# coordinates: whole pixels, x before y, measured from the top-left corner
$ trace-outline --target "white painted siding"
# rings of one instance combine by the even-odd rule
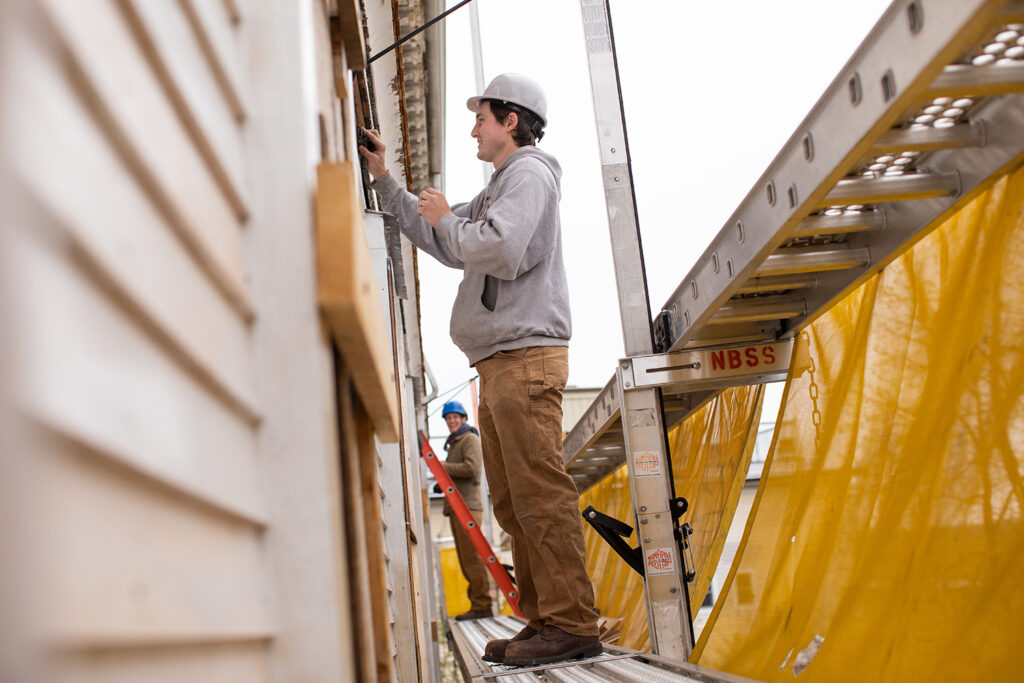
[[[352,611],[340,488],[338,419],[332,355],[317,307],[312,197],[319,113],[305,86],[316,78],[314,53],[330,43],[312,40],[323,3],[249,3],[222,0],[9,0],[0,11],[6,26],[0,51],[0,178],[3,182],[0,320],[3,331],[3,388],[13,388],[12,409],[1,395],[0,540],[4,557],[0,613],[26,595],[23,608],[0,617],[0,679],[26,681],[329,681],[354,679]],[[336,98],[331,120],[342,121]]]

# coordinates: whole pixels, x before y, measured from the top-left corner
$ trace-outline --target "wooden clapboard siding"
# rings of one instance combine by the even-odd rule
[[[200,505],[191,497],[110,461],[104,454],[68,439],[44,436],[43,489],[30,518],[44,521],[50,529],[48,556],[61,559],[47,567],[52,604],[46,618],[60,643],[74,650],[164,644],[232,642],[265,642],[274,632],[262,560],[261,530],[252,524],[211,507]]]
[[[381,521],[378,531],[378,544],[382,561],[381,571],[383,580],[384,607],[386,622],[385,641],[389,659],[389,670],[398,671],[399,632],[397,627],[399,606],[396,593],[396,581],[399,577],[398,564],[407,561],[407,555],[396,555],[397,560],[393,561],[388,546],[388,529],[394,534],[405,528],[405,519],[394,520],[392,525],[388,524],[389,517],[385,514],[384,509],[389,496],[382,477],[383,462],[377,447],[377,443],[373,443],[376,460],[374,470],[374,479],[379,496],[375,511]],[[403,646],[407,637],[411,634],[409,630],[402,630]],[[409,605],[402,605],[405,616],[409,611]],[[403,652],[412,651],[404,646]],[[409,625],[405,619],[405,626]]]
[[[244,118],[244,111],[233,111],[231,104],[225,97],[213,67],[221,62],[207,59],[197,28],[204,28],[198,22],[190,20],[180,3],[154,2],[150,0],[118,0],[118,4],[133,29],[136,39],[142,47],[182,121],[216,181],[239,217],[244,218],[248,215],[248,202],[243,185],[243,163],[240,119]]]
[[[12,473],[35,475],[19,497],[0,481],[0,557],[18,556],[28,610],[0,616],[0,656],[14,643],[44,664],[46,675],[11,678],[63,682],[355,680],[395,680],[397,651],[412,635],[395,632],[397,604],[393,581],[409,552],[389,556],[383,536],[405,534],[396,500],[382,494],[377,438],[397,439],[394,367],[371,292],[350,290],[351,316],[332,310],[332,331],[345,330],[345,356],[332,357],[332,340],[318,309],[314,212],[317,118],[325,120],[323,150],[336,160],[352,156],[353,120],[329,87],[318,92],[319,108],[309,100],[310,82],[333,84],[336,77],[323,1],[245,3],[227,0],[23,0],[18,6],[32,19],[3,34],[0,77],[16,66],[0,91],[0,235],[3,281],[16,282],[8,309],[0,305],[0,326],[12,342],[0,355],[16,366],[17,427],[29,433]],[[357,249],[363,204],[352,164],[348,164],[345,195],[331,199],[336,216],[351,217],[347,257],[361,289],[369,283],[365,255]],[[344,0],[346,31],[361,36],[356,1]],[[11,518],[30,520],[29,543],[7,533]],[[35,617],[32,629],[7,637],[22,615]],[[0,657],[0,678],[14,670]],[[9,436],[0,400],[0,429]]]
[[[175,358],[191,370],[251,424],[259,420],[248,354],[238,352],[248,347],[248,326],[242,315],[221,296],[168,225],[81,99],[76,97],[66,77],[38,46],[32,46],[17,77],[25,94],[13,125],[28,133],[15,141],[14,162],[19,168],[23,190],[41,202],[80,253],[147,321],[146,325],[169,345]],[[102,188],[82,180],[92,177],[102,180]],[[67,131],[67,135],[55,135],[52,131]],[[72,144],[77,154],[67,153]]]
[[[223,4],[233,24],[241,24],[243,17],[242,0],[223,0]],[[214,0],[211,0],[212,5]]]
[[[251,311],[244,267],[242,216],[230,204],[207,165],[132,32],[128,19],[112,0],[46,0],[51,19],[83,96],[106,124],[122,155],[130,160],[136,175],[167,216],[181,239],[192,249],[197,261],[231,301],[250,317]]]
[[[339,161],[342,157],[344,147],[342,122],[341,103],[334,85],[334,67],[332,55],[331,37],[327,10],[322,2],[314,1],[312,15],[316,65],[316,86],[317,104],[320,126],[322,158],[327,161]]]
[[[24,401],[34,418],[51,429],[89,444],[109,457],[259,524],[265,517],[261,496],[254,429],[190,377],[139,325],[132,311],[113,301],[56,238],[44,243],[40,236],[26,237],[16,244],[16,274],[22,294],[16,299],[15,319],[23,321],[19,333],[30,352],[20,366],[26,385]]]
[[[191,23],[201,47],[224,98],[239,121],[244,120],[246,113],[241,60],[240,37],[236,18],[226,6],[209,0],[179,0],[182,9]]]
[[[367,539],[366,558],[370,579],[370,593],[374,616],[374,641],[376,652],[377,680],[389,680],[393,679],[395,652],[396,648],[391,583],[388,567],[390,561],[384,541],[385,523],[381,514],[380,500],[384,493],[380,485],[379,472],[380,465],[372,424],[361,404],[357,402],[356,423],[360,459],[361,495],[367,527]]]
[[[137,648],[127,651],[94,650],[65,656],[59,664],[57,679],[67,683],[178,683],[186,682],[219,683],[258,683],[269,679],[266,664],[266,647],[261,643],[215,643],[185,648],[173,647]]]
[[[277,634],[264,540],[268,514],[258,443],[260,402],[253,372],[252,318],[245,251],[242,128],[217,86],[188,19],[177,5],[164,5],[164,15],[132,14],[133,5],[105,1],[46,3],[40,35],[28,35],[15,46],[18,67],[8,85],[19,102],[6,153],[25,218],[8,253],[17,286],[10,318],[18,321],[19,404],[34,426],[33,461],[38,484],[23,511],[34,523],[45,562],[35,577],[46,641],[64,655],[50,662],[58,680],[266,680],[269,642]]]

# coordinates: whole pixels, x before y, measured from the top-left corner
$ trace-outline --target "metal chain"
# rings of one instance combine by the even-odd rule
[[[822,417],[818,406],[819,388],[815,378],[816,367],[810,346],[810,338],[808,332],[805,331],[801,333],[807,345],[807,349],[809,362],[810,383],[808,387],[809,396],[812,401],[812,423],[815,428],[815,453],[820,452],[821,432]]]

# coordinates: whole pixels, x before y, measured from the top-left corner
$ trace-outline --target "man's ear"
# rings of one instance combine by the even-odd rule
[[[514,130],[518,125],[518,114],[514,111],[509,113],[505,123],[507,130]]]

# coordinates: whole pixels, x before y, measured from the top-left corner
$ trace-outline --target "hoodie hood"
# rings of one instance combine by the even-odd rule
[[[518,161],[528,158],[536,159],[545,165],[552,174],[554,178],[559,197],[560,199],[560,181],[562,174],[562,170],[560,165],[556,158],[551,154],[535,146],[531,145],[518,148],[516,151],[509,155],[501,165],[496,168],[494,173],[491,178],[490,184],[495,184],[508,167]]]

